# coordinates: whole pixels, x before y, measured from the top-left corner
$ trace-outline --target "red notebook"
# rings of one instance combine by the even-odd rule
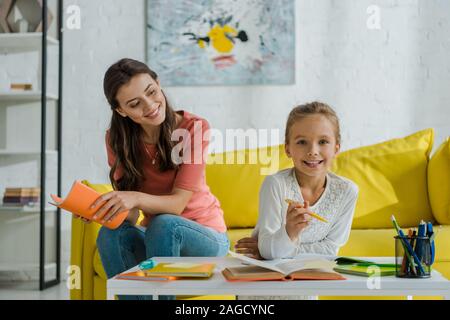
[[[237,267],[229,267],[224,269],[222,273],[227,280],[232,282],[251,281],[270,281],[279,280],[283,281],[302,280],[345,280],[346,278],[339,274],[339,273],[317,269],[305,269],[293,272],[288,275],[258,266],[241,266]]]
[[[69,193],[65,199],[62,199],[54,194],[50,195],[54,202],[55,203],[49,203],[86,219],[101,224],[110,229],[115,229],[119,227],[127,217],[129,211],[124,211],[118,214],[110,222],[101,222],[99,218],[94,218],[95,213],[107,202],[105,202],[93,209],[89,208],[102,194],[83,184],[79,181],[75,181]]]
[[[275,280],[282,280],[286,281],[295,280],[345,280],[347,279],[332,269],[336,266],[336,262],[329,257],[321,255],[300,255],[293,259],[281,259],[265,261],[261,260],[257,260],[229,250],[229,255],[240,260],[249,265],[244,266],[228,267],[221,272],[228,281],[252,281]]]

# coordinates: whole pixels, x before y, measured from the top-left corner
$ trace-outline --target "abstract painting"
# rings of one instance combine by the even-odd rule
[[[246,85],[271,84],[276,85],[291,84],[295,83],[295,0],[147,0],[147,62],[159,75],[164,85],[179,86],[206,85]]]

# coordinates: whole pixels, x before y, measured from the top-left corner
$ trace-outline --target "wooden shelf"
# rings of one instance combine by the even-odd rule
[[[21,50],[29,51],[30,50],[41,50],[42,42],[42,33],[2,33],[0,36],[0,50],[16,49]],[[59,45],[59,41],[52,37],[47,36],[47,46],[55,45],[55,46]]]
[[[11,156],[20,155],[40,155],[40,151],[30,150],[14,150],[4,149],[0,149],[0,155],[13,155]],[[57,155],[59,151],[55,150],[46,150],[46,154],[49,155]]]
[[[39,213],[40,211],[40,207],[38,206],[15,206],[1,205],[0,203],[0,214],[1,212],[5,212],[24,213]],[[53,207],[47,207],[45,208],[45,212],[54,212],[58,209],[57,208],[52,206]]]
[[[0,271],[4,272],[7,271],[28,271],[39,270],[39,264],[37,263],[18,263],[20,262],[14,263],[4,262],[0,262]],[[45,268],[52,268],[56,269],[56,263],[55,263],[50,262],[45,264]]]
[[[41,100],[41,92],[39,91],[0,91],[0,102],[15,102],[19,101],[28,102],[40,102]],[[53,101],[57,101],[58,100],[58,96],[54,94],[48,93],[47,94],[47,100]]]

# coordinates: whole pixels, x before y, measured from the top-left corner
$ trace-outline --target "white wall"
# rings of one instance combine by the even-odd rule
[[[436,146],[450,133],[450,91],[447,87],[450,82],[450,1],[440,0],[296,0],[296,55],[297,65],[295,86],[164,87],[176,109],[185,109],[207,118],[213,127],[222,130],[234,128],[276,128],[283,129],[288,112],[296,104],[314,100],[322,100],[335,108],[341,118],[343,150],[406,135],[428,127],[436,128]],[[73,180],[87,178],[94,182],[108,182],[104,135],[110,116],[110,110],[103,95],[102,80],[107,67],[121,57],[129,57],[143,60],[145,50],[145,19],[144,0],[65,0],[66,7],[74,3],[80,7],[82,16],[81,30],[65,30],[64,56],[63,193],[67,192]],[[369,30],[366,24],[370,16],[366,11],[370,5],[378,5],[381,11],[381,30]],[[64,223],[64,255],[68,261],[70,224],[67,216]]]
[[[123,57],[128,57],[140,60],[145,60],[145,33],[144,0],[123,1],[117,0],[83,0],[73,1],[65,0],[65,6],[78,5],[81,10],[81,30],[66,30],[64,36],[64,101],[63,130],[63,195],[67,193],[75,179],[88,179],[93,182],[105,183],[109,182],[104,141],[104,135],[110,119],[111,112],[103,94],[103,76],[109,65]],[[66,216],[63,225],[64,252],[65,260],[69,262],[70,236],[70,216]]]

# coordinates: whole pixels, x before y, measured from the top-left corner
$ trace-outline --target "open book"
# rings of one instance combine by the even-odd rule
[[[115,229],[119,227],[127,217],[129,211],[125,211],[118,214],[110,222],[103,222],[98,218],[94,218],[95,213],[107,202],[101,204],[92,210],[90,207],[101,195],[101,194],[89,187],[83,184],[79,181],[75,181],[69,193],[65,199],[62,199],[55,195],[50,195],[54,202],[48,202],[53,205],[89,220],[99,223],[110,229]]]
[[[336,261],[322,257],[309,255],[299,256],[293,259],[281,259],[264,261],[251,258],[241,254],[229,251],[231,256],[241,260],[248,265],[244,266],[232,267],[225,268],[222,272],[225,277],[228,281],[249,281],[272,280],[345,280],[345,277],[333,270],[336,265]]]

